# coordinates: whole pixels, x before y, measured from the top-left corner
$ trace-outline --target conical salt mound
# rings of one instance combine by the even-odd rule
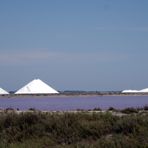
[[[0,95],[4,95],[9,94],[8,92],[1,88],[0,89]]]
[[[15,94],[58,94],[59,92],[55,90],[45,83],[39,79],[36,79],[32,81],[17,91]]]

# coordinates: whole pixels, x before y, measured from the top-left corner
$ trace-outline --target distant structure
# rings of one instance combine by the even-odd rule
[[[122,93],[148,93],[148,88],[144,88],[146,89],[138,90],[123,90]]]
[[[0,95],[5,95],[9,94],[7,91],[1,88],[0,89]]]
[[[43,80],[38,79],[34,79],[34,80],[30,82],[26,85],[17,91],[15,94],[59,94],[59,92],[54,89],[42,81]]]

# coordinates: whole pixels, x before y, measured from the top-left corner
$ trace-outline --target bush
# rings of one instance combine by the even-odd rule
[[[113,111],[117,112],[118,110],[112,107],[110,107],[109,106],[108,111]]]
[[[145,107],[144,105],[144,110],[148,111],[148,105],[146,105]]]
[[[122,113],[129,114],[134,113],[138,113],[138,110],[135,108],[131,108],[133,107],[129,108],[128,108],[121,110]]]
[[[102,109],[98,107],[99,108],[94,108],[93,111],[102,111]]]
[[[121,133],[125,135],[131,134],[132,133],[133,134],[138,133],[139,129],[139,127],[140,127],[136,117],[130,116],[126,117],[124,117],[119,119],[116,123],[117,124],[113,125],[113,131],[116,133],[120,133],[121,135]]]
[[[120,147],[148,147],[148,113],[140,114],[133,114],[120,117],[121,116],[114,116],[108,112],[104,113],[100,112],[93,112],[65,113],[61,112],[57,113],[49,113],[35,112],[21,113],[17,114],[13,112],[11,113],[0,113],[0,147],[21,148],[26,147],[30,148],[34,147],[38,148],[42,147],[69,148],[75,148],[79,147],[90,148],[90,147],[97,148],[105,148],[109,147],[113,148]]]

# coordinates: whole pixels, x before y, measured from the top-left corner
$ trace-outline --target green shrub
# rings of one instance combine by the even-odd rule
[[[140,113],[122,116],[122,117],[118,116],[114,116],[108,112],[102,113],[104,112],[89,112],[67,113],[60,112],[56,113],[29,112],[23,113],[18,113],[20,114],[14,112],[10,113],[0,113],[0,147],[21,148],[26,148],[24,147],[31,148],[33,147],[38,148],[42,147],[69,148],[88,148],[105,148],[109,147],[113,148],[120,147],[118,148],[131,147],[148,147],[148,113],[140,114]]]
[[[146,105],[145,107],[144,105],[144,110],[146,110],[147,112],[148,108],[148,105]]]
[[[118,110],[113,107],[109,107],[108,110],[109,111],[113,111],[117,112]]]
[[[94,108],[93,111],[102,111],[102,109],[98,107],[96,108]]]
[[[131,108],[127,108],[120,111],[123,113],[128,114],[134,113],[138,113],[138,110],[135,108],[129,107]]]

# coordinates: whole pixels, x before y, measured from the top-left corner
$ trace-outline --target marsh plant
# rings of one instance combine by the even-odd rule
[[[87,112],[69,113],[55,113],[34,111],[30,112],[22,113],[9,112],[4,112],[0,114],[0,147],[17,148],[49,148],[47,147],[59,148],[109,148],[107,147],[114,148],[130,148],[132,147],[137,148],[148,147],[148,113],[141,114],[137,113],[138,114],[130,114],[128,109],[128,114],[125,116],[116,116],[109,112],[90,112],[92,113]]]

